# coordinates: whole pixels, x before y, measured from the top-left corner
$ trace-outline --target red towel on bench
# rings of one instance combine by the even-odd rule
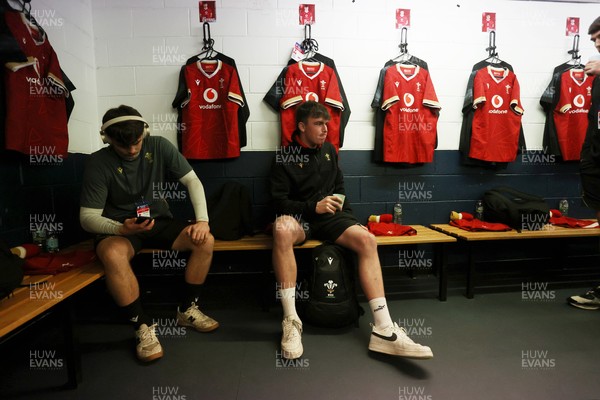
[[[570,228],[583,228],[587,227],[596,223],[598,221],[592,220],[593,221],[587,220],[583,220],[565,216],[561,215],[563,214],[558,210],[552,208],[551,213],[550,224]]]
[[[410,226],[395,224],[397,223],[372,222],[368,222],[368,229],[373,235],[378,236],[413,236],[417,234],[416,230]]]
[[[71,269],[83,266],[95,260],[96,256],[94,250],[78,250],[73,252],[63,253],[42,253],[30,258],[26,259],[23,267],[24,269],[24,273],[28,275],[53,275],[61,272],[65,272]]]
[[[507,225],[500,223],[496,223],[483,221],[476,219],[468,220],[462,219],[457,220],[451,220],[449,225],[455,226],[461,229],[469,231],[508,231],[512,229]]]

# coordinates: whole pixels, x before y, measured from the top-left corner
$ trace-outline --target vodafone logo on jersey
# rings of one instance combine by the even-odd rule
[[[409,107],[413,105],[415,100],[413,95],[409,93],[405,93],[403,96],[403,100],[406,106]]]
[[[503,103],[503,101],[502,97],[498,95],[494,95],[491,100],[491,103],[493,107],[497,109],[498,108],[502,107]]]
[[[575,97],[573,100],[573,104],[577,107],[582,108],[585,104],[585,99],[583,95],[580,94],[576,96]]]
[[[218,93],[215,89],[211,88],[207,88],[203,93],[203,96],[204,100],[208,103],[214,103],[218,98]]]
[[[209,104],[202,104],[197,107],[202,110],[210,110],[221,109],[223,105],[219,104],[212,104],[215,103],[218,99],[218,92],[213,88],[208,88],[204,90],[203,95],[203,99]]]
[[[305,101],[312,101],[317,102],[319,101],[319,97],[316,93],[312,92],[308,92],[305,96]]]

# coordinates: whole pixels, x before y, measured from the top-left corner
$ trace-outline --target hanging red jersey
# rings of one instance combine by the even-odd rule
[[[591,102],[591,90],[594,77],[589,76],[581,69],[570,69],[562,73],[559,100],[553,112],[553,116],[555,124],[557,136],[563,160],[567,161],[580,159],[580,154],[584,139],[588,123],[588,113]]]
[[[385,73],[382,103],[381,107],[385,112],[383,131],[383,161],[388,162],[419,163],[432,162],[434,152],[437,142],[437,123],[440,106],[428,71],[417,65],[409,65],[397,64],[388,68]]]
[[[284,81],[283,95],[279,101],[281,110],[280,114],[282,131],[281,140],[281,146],[289,146],[292,142],[292,135],[296,128],[295,117],[296,108],[303,102],[311,100],[324,104],[330,114],[331,118],[328,124],[328,130],[327,141],[334,145],[337,152],[340,146],[340,125],[342,112],[344,108],[338,82],[333,69],[323,63],[301,62],[288,66]]]
[[[204,60],[184,66],[184,77],[187,88],[187,96],[176,106],[181,107],[182,154],[189,159],[215,159],[240,157],[240,145],[238,121],[238,108],[244,106],[244,102],[240,87],[239,79],[235,68],[218,60]]]
[[[6,117],[5,126],[6,130],[5,147],[28,155],[67,156],[69,140],[68,136],[66,98],[69,92],[63,80],[63,76],[57,56],[45,35],[21,13],[13,12],[5,12],[4,17],[7,25],[28,59],[24,62],[10,62],[5,65]]]
[[[480,160],[498,162],[507,162],[514,161],[517,155],[523,110],[520,104],[520,87],[515,74],[507,68],[497,68],[488,66],[477,71],[473,83],[473,105],[474,111],[469,157]]]

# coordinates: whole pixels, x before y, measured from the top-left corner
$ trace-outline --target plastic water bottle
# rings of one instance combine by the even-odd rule
[[[46,231],[42,229],[38,229],[33,232],[33,243],[37,245],[43,251],[45,243],[46,243]]]
[[[59,245],[58,238],[55,232],[51,230],[48,234],[48,237],[46,241],[46,250],[48,253],[52,253],[60,251],[59,250]]]
[[[564,199],[559,201],[559,210],[563,216],[568,216],[569,206],[568,200]]]
[[[479,200],[476,202],[475,211],[475,218],[481,220],[483,220],[483,215],[484,209],[483,204],[481,200]]]
[[[402,225],[403,216],[403,212],[401,203],[399,202],[398,202],[394,204],[393,213],[393,222],[397,224]]]

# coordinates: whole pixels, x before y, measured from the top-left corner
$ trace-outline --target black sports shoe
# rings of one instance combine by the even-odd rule
[[[600,309],[600,285],[590,290],[582,295],[577,295],[567,298],[567,302],[572,306],[587,310],[595,310]]]

